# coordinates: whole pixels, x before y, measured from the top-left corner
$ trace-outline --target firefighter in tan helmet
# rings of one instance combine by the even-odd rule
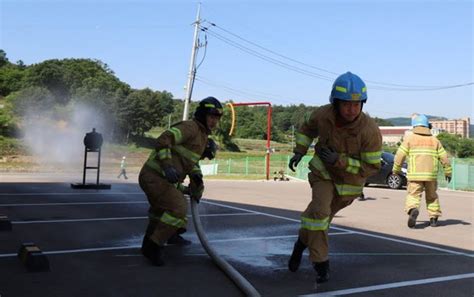
[[[204,189],[202,174],[198,164],[208,144],[208,137],[217,126],[223,112],[222,104],[214,97],[207,97],[200,102],[194,114],[194,119],[180,122],[164,132],[157,138],[155,148],[142,168],[139,177],[139,185],[145,193],[150,204],[149,213],[149,223],[144,236],[141,251],[156,267],[164,264],[162,257],[164,244],[190,244],[178,234],[185,232],[187,223],[187,203],[180,186],[187,175],[190,179],[189,190],[191,198],[199,202]]]
[[[337,212],[352,203],[354,199],[360,196],[367,177],[378,172],[380,165],[382,139],[381,134],[375,121],[361,111],[367,99],[366,84],[356,75],[348,72],[339,76],[334,82],[330,97],[330,104],[323,106],[312,112],[310,116],[306,118],[296,133],[296,146],[294,150],[294,154],[289,163],[289,167],[292,171],[306,153],[313,140],[317,139],[314,156],[309,163],[309,170],[308,179],[312,189],[312,200],[302,214],[299,235],[288,263],[290,271],[296,271],[299,267],[304,249],[309,248],[309,257],[317,274],[316,283],[326,282],[329,278],[328,232],[331,221]]]
[[[405,204],[405,210],[409,217],[407,224],[409,228],[415,227],[420,205],[421,195],[425,191],[426,206],[430,217],[430,226],[436,227],[438,222],[438,217],[441,216],[441,210],[437,193],[436,194],[438,173],[440,162],[443,168],[446,180],[450,183],[452,170],[445,150],[439,140],[431,134],[428,118],[424,115],[415,114],[412,118],[413,133],[406,137],[398,149],[395,156],[394,165],[392,170],[394,174],[399,174],[405,157],[408,161],[407,178],[408,182],[407,187],[408,193]]]

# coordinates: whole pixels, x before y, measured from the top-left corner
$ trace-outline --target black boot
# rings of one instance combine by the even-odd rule
[[[330,273],[329,264],[329,260],[327,260],[323,262],[317,262],[313,263],[313,266],[317,274],[316,282],[319,283],[323,283],[328,281],[329,279],[329,271]]]
[[[417,208],[413,208],[409,210],[408,215],[409,215],[408,222],[407,224],[409,228],[414,228],[416,224],[416,220],[419,214],[419,210]]]
[[[306,248],[306,244],[305,246],[299,238],[297,238],[299,239],[295,242],[293,251],[288,263],[288,267],[290,271],[294,272],[297,271],[300,265],[302,256],[303,253]]]
[[[145,235],[142,246],[142,251],[143,255],[149,259],[154,266],[160,266],[164,265],[164,263],[162,257],[162,253],[163,247],[158,245],[146,236]]]
[[[437,227],[438,219],[437,217],[433,217],[431,218],[430,219],[430,226],[433,227]]]
[[[142,241],[141,251],[143,255],[148,254],[150,254],[149,253],[151,246],[149,237],[145,234]]]
[[[174,235],[170,237],[167,241],[167,244],[170,245],[176,245],[183,246],[190,245],[191,243],[191,241],[187,240],[180,235],[178,234],[174,234]]]

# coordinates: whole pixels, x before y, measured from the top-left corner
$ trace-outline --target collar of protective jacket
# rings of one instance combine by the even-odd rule
[[[416,126],[418,127],[414,127],[412,131],[413,131],[413,133],[421,135],[432,135],[430,129],[426,127],[420,126]]]
[[[193,118],[193,121],[195,121],[200,129],[204,131],[206,131],[204,132],[208,135],[210,135],[212,131],[205,126],[204,124],[197,120],[198,119]]]

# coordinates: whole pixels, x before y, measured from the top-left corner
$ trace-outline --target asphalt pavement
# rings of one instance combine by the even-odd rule
[[[0,182],[0,213],[8,216],[13,226],[13,231],[0,231],[0,293],[2,297],[19,296],[243,296],[238,288],[212,261],[200,244],[190,220],[184,236],[193,242],[189,247],[165,246],[165,267],[153,267],[141,254],[139,249],[146,225],[148,204],[145,196],[136,183],[132,181],[125,183],[114,183],[111,190],[72,190],[70,184],[62,182]],[[287,271],[287,263],[298,229],[300,211],[281,206],[275,208],[274,203],[266,203],[267,195],[258,190],[275,184],[248,182],[221,183],[208,182],[209,197],[198,205],[204,229],[214,249],[233,266],[264,296],[454,296],[474,296],[474,262],[472,248],[460,248],[362,228],[356,228],[350,224],[340,225],[337,217],[329,230],[330,242],[331,276],[330,282],[316,286],[314,272],[306,255],[299,270],[294,273]],[[16,255],[22,242],[35,242],[48,257],[52,269],[48,272],[28,272]],[[225,188],[241,199],[219,199],[220,187]],[[281,197],[289,197],[292,193],[285,193],[280,189]],[[343,223],[346,212],[338,217]],[[233,187],[245,189],[240,191],[231,190]],[[471,222],[466,222],[468,228],[472,231]],[[297,187],[308,187],[304,182]]]

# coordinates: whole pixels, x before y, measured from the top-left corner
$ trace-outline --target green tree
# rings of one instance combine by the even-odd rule
[[[437,137],[440,141],[447,152],[454,156],[456,156],[457,148],[460,137],[457,135],[450,134],[445,132],[443,132],[439,134],[438,133]]]
[[[49,90],[45,88],[39,87],[29,87],[16,92],[11,94],[6,98],[12,104],[14,113],[21,117],[29,116],[27,117],[39,117],[46,116],[51,113],[52,110],[55,103],[53,96]]]
[[[12,109],[12,105],[9,101],[5,100],[0,100],[0,135],[5,136],[14,136],[18,128],[17,122],[13,113]]]
[[[458,144],[457,155],[460,158],[465,158],[474,157],[474,140],[472,139],[466,138],[462,138],[464,139],[460,139]]]
[[[119,119],[119,124],[122,130],[126,132],[127,135],[132,134],[140,136],[145,136],[143,134],[159,124],[161,120],[173,111],[173,105],[172,94],[168,92],[155,92],[148,88],[141,90],[133,90],[127,97],[120,101],[120,106],[118,112]]]
[[[393,126],[393,125],[390,121],[376,117],[372,118],[374,119],[378,126]]]
[[[2,49],[0,49],[0,67],[2,67],[8,64],[9,62],[9,60],[8,60],[6,52]]]

